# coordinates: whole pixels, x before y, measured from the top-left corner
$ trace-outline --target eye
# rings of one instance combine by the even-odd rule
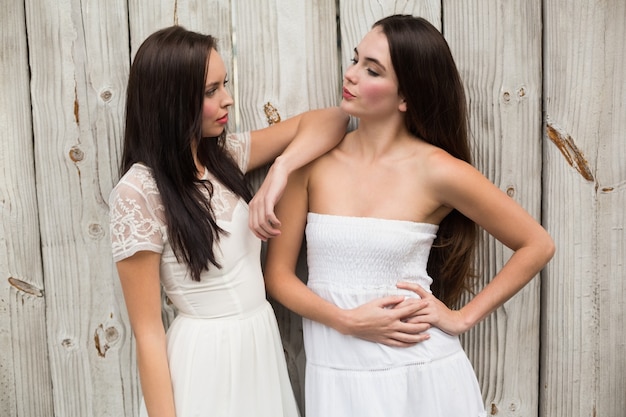
[[[381,74],[379,74],[373,70],[369,68],[367,68],[367,72],[370,76],[377,77],[380,75]]]
[[[211,88],[205,91],[205,96],[208,97],[212,97],[215,93],[217,90],[217,88]]]
[[[358,59],[355,57],[350,60],[350,61],[352,65],[354,65],[358,63]]]

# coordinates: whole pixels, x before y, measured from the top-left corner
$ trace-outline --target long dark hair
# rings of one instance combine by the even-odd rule
[[[223,184],[248,202],[252,197],[243,173],[225,148],[225,132],[216,138],[202,138],[202,115],[208,58],[211,50],[216,50],[216,40],[211,36],[189,31],[179,26],[173,26],[155,32],[144,41],[138,50],[130,70],[127,92],[125,133],[120,175],[126,173],[134,163],[141,163],[151,168],[164,206],[169,239],[178,261],[187,263],[193,280],[199,281],[201,272],[212,266],[220,267],[215,255],[214,246],[223,231],[217,224],[211,205],[211,198],[207,199],[201,189],[206,189],[212,198],[213,186],[209,181],[199,180],[192,149],[197,146],[197,159]]]
[[[388,40],[391,59],[399,84],[399,94],[406,100],[407,107],[405,122],[410,133],[464,161],[472,163],[468,134],[467,106],[462,82],[448,45],[441,33],[425,19],[408,15],[394,15],[379,20],[372,27],[380,27]],[[427,270],[433,280],[432,290],[437,297],[449,306],[457,302],[464,291],[470,289],[472,280],[475,276],[473,269],[473,257],[477,241],[477,229],[475,223],[454,209],[442,221],[428,261]]]

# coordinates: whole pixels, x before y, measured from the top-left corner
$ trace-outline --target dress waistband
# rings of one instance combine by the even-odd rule
[[[177,313],[177,317],[181,317],[189,319],[206,320],[244,320],[256,315],[262,311],[269,309],[273,311],[271,306],[268,301],[265,301],[255,308],[245,311],[233,312],[229,314],[209,316],[204,316],[200,314],[187,313],[180,311]]]

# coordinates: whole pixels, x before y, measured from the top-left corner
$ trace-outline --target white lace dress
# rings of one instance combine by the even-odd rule
[[[458,339],[435,328],[429,330],[431,339],[408,348],[396,348],[343,335],[333,329],[309,320],[303,321],[306,358],[305,405],[306,417],[410,417],[477,417],[486,415],[478,383],[473,369]],[[306,230],[308,266],[309,270],[308,285],[315,293],[343,308],[353,308],[382,296],[402,294],[412,297],[416,294],[399,290],[394,286],[401,280],[414,282],[429,290],[432,281],[425,270],[432,243],[438,229],[437,225],[394,220],[326,215],[308,213]]]
[[[192,280],[185,265],[178,263],[168,240],[161,199],[150,169],[140,164],[135,164],[123,177],[110,195],[111,236],[114,261],[119,261],[141,250],[146,250],[161,253],[160,277],[163,288],[178,312],[167,333],[167,350],[174,393],[177,417],[294,417],[299,415],[290,383],[275,314],[266,299],[260,261],[261,241],[248,229],[248,207],[245,202],[214,180],[214,198],[212,202],[218,225],[229,233],[220,237],[219,245],[215,249],[221,269],[213,267],[202,274],[200,283]],[[228,146],[242,169],[247,166],[249,147],[249,134],[228,136]],[[141,416],[147,415],[142,404]]]

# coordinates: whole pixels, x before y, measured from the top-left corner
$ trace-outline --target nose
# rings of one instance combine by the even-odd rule
[[[224,95],[222,99],[222,107],[228,107],[232,105],[233,105],[234,101],[228,90],[224,88]]]
[[[356,65],[352,64],[347,67],[347,68],[344,74],[344,80],[345,80],[353,84],[355,83],[356,79],[356,73],[355,66]]]

